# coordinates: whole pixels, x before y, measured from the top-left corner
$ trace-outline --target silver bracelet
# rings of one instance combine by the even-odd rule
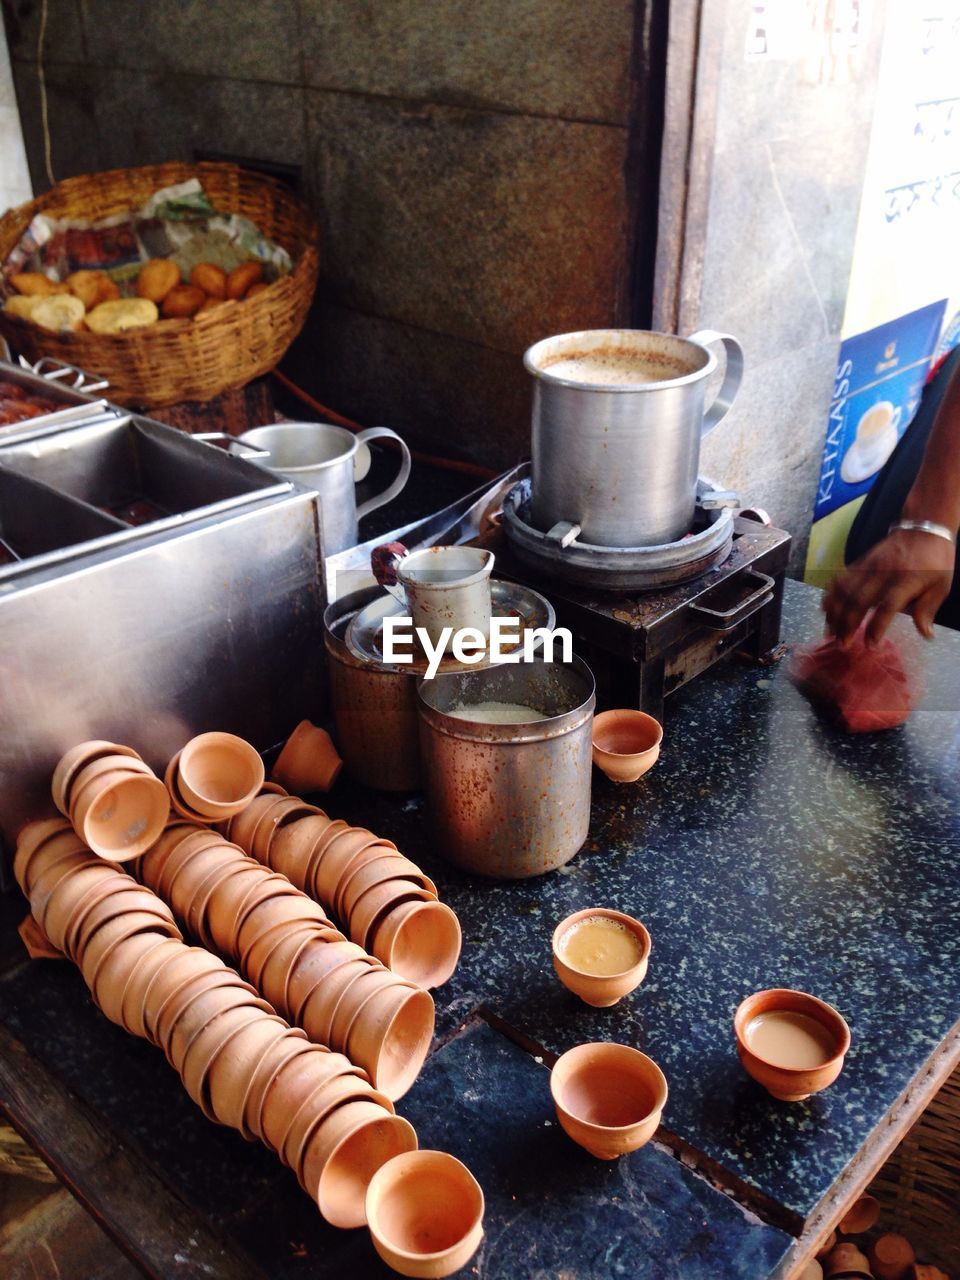
[[[896,530],[914,531],[927,533],[948,541],[952,546],[956,546],[956,537],[947,526],[927,520],[916,520],[902,519],[890,524],[888,534]]]

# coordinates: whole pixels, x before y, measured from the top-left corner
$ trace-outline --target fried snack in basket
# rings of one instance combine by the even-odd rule
[[[168,293],[160,307],[161,313],[164,318],[174,318],[191,317],[197,313],[206,300],[206,295],[202,289],[192,285],[178,285]]]
[[[80,270],[69,274],[65,282],[71,293],[82,301],[87,310],[91,310],[102,302],[119,298],[119,288],[103,270]]]
[[[190,273],[190,284],[201,289],[211,298],[221,300],[225,299],[227,295],[227,273],[220,267],[210,262],[202,262],[195,265]]]
[[[227,298],[238,300],[244,297],[249,289],[263,279],[262,265],[254,260],[240,265],[230,272],[227,282]]]
[[[67,284],[54,282],[41,272],[25,272],[14,274],[10,277],[9,282],[20,294],[27,296],[50,296],[69,293],[69,288]]]
[[[39,295],[27,295],[15,294],[7,298],[4,304],[4,311],[21,319],[32,320],[32,313],[36,304],[40,299]]]
[[[176,263],[169,259],[159,258],[151,260],[144,264],[137,277],[136,289],[139,297],[148,299],[158,305],[164,300],[171,290],[180,284],[181,280],[180,270]]]
[[[82,327],[85,317],[85,308],[82,301],[71,294],[36,297],[28,319],[38,326],[53,332],[74,331]]]
[[[86,315],[86,323],[93,332],[100,334],[117,334],[130,329],[146,327],[156,322],[159,314],[155,303],[145,297],[119,299],[102,303]]]

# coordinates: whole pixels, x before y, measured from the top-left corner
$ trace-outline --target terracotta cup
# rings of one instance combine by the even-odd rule
[[[181,753],[177,752],[169,761],[164,774],[164,784],[168,792],[172,809],[182,818],[193,823],[210,827],[218,820],[198,810],[188,802],[183,794],[180,786],[179,767]]]
[[[150,865],[145,861],[141,866],[141,875],[145,881],[155,887],[155,891],[165,898],[172,898],[174,883],[182,870],[186,866],[205,849],[216,847],[222,844],[222,837],[212,829],[203,827],[191,828],[188,833],[168,847],[165,855],[156,865]]]
[[[65,959],[64,953],[58,950],[43,933],[33,916],[28,912],[17,927],[17,931],[30,959]]]
[[[262,816],[255,829],[249,851],[258,860],[267,866],[271,866],[272,846],[275,837],[280,829],[302,818],[319,815],[322,811],[294,796],[277,797],[276,804]]]
[[[386,972],[378,962],[368,957],[354,959],[337,967],[320,981],[304,1002],[301,1013],[301,1024],[315,1042],[325,1044],[339,1051],[343,1051],[344,1046],[332,1038],[333,1020],[339,1001],[350,985],[370,972],[372,966],[379,971]]]
[[[263,986],[263,974],[265,966],[273,950],[295,934],[301,938],[313,935],[313,925],[306,923],[291,928],[284,922],[281,926],[264,932],[241,953],[239,967],[257,986]]]
[[[382,850],[381,846],[369,846],[363,853],[362,858],[351,865],[349,874],[342,884],[336,900],[335,908],[341,916],[348,917],[359,898],[369,889],[381,884],[400,879],[407,880],[436,895],[437,889],[433,881],[422,873],[414,863],[393,851]]]
[[[480,1245],[483,1236],[484,1198],[482,1189],[465,1165],[444,1151],[420,1150],[399,1155],[382,1165],[368,1183],[365,1202],[367,1223],[374,1246],[386,1264],[401,1275],[429,1280],[448,1276],[465,1267]]]
[[[178,789],[186,804],[198,812],[220,821],[242,812],[256,797],[264,780],[264,767],[261,757],[253,746],[238,736],[220,732],[207,732],[193,738],[181,749],[177,771]]]
[[[344,1104],[333,1111],[313,1134],[304,1154],[301,1172],[301,1182],[308,1194],[314,1197],[325,1219],[334,1226],[349,1228],[363,1225],[366,1218],[365,1199],[367,1187],[374,1174],[387,1160],[416,1148],[417,1142],[415,1131],[406,1119],[391,1114],[375,1103],[362,1101]]]
[[[375,992],[398,988],[402,991],[417,990],[384,967],[378,965],[368,967],[356,980],[347,986],[336,1003],[332,1017],[329,1041],[340,1046],[346,1046],[348,1031],[361,1008]]]
[[[140,756],[132,748],[104,740],[88,740],[70,749],[62,756],[55,767],[51,782],[51,791],[53,800],[60,812],[66,815],[69,811],[71,790],[75,776],[86,765],[97,759],[110,755],[119,755],[139,760]]]
[[[116,754],[111,754],[86,763],[75,775],[72,785],[68,816],[72,817],[80,796],[86,786],[97,778],[112,772],[135,773],[154,778],[153,771],[139,758]]]
[[[313,940],[315,935],[309,922],[303,922],[302,929],[290,929],[285,922],[268,931],[271,936],[279,939],[271,948],[260,970],[259,985],[277,1007],[289,1012],[285,1001],[292,970],[304,946]]]
[[[229,838],[250,853],[253,848],[256,830],[261,821],[281,800],[290,798],[285,794],[265,793],[261,791],[240,814],[236,815],[229,821],[227,829]]]
[[[834,1277],[873,1277],[868,1259],[855,1244],[845,1242],[836,1245],[826,1258],[824,1264],[824,1273],[828,1280]]]
[[[87,939],[81,938],[78,950],[78,961],[85,981],[91,992],[95,989],[97,973],[100,965],[110,950],[117,942],[141,932],[152,932],[170,937],[180,937],[176,927],[154,912],[140,911],[113,918],[102,925]]]
[[[266,1143],[275,1151],[280,1150],[293,1120],[303,1104],[322,1084],[339,1076],[355,1074],[367,1079],[344,1055],[328,1051],[314,1043],[308,1053],[292,1055],[281,1067],[272,1080],[261,1102],[260,1130]]]
[[[594,717],[592,733],[594,763],[615,783],[635,782],[654,766],[659,756],[663,732],[661,724],[651,716],[638,710],[618,709],[602,712]]]
[[[629,1046],[608,1042],[581,1044],[561,1055],[551,1072],[550,1085],[560,1126],[575,1142],[599,1159],[612,1160],[649,1142],[658,1128],[667,1097],[667,1082],[661,1070],[650,1058]]]
[[[209,831],[209,829],[195,822],[190,822],[178,817],[171,817],[160,835],[150,848],[137,858],[132,867],[138,877],[153,886],[157,886],[167,864],[168,859],[176,848],[187,836]]]
[[[376,1091],[370,1083],[359,1075],[346,1073],[334,1077],[309,1095],[293,1118],[284,1139],[279,1152],[282,1162],[295,1171],[299,1178],[306,1148],[313,1134],[333,1111],[349,1102],[358,1101],[375,1102],[390,1114],[396,1113],[393,1104],[384,1095]]]
[[[118,886],[111,892],[105,893],[84,911],[70,935],[69,945],[72,953],[82,960],[84,941],[92,936],[101,926],[109,921],[137,912],[149,913],[170,926],[175,928],[173,915],[167,905],[147,890],[139,887],[133,882],[128,886]]]
[[[118,897],[123,893],[134,890],[134,884],[121,887],[116,881],[102,880],[97,883],[93,883],[80,900],[74,903],[67,927],[63,934],[65,952],[71,959],[75,958],[79,938],[89,931],[89,920],[92,913],[99,908],[103,899],[111,896]]]
[[[61,860],[44,875],[39,878],[30,897],[31,909],[43,932],[61,949],[65,949],[67,935],[72,925],[88,902],[91,889],[97,891],[97,897],[114,892],[125,885],[126,877],[118,876],[114,867],[102,862],[98,863],[85,851],[74,858]]]
[[[415,900],[431,902],[437,901],[434,894],[411,881],[400,879],[375,885],[360,896],[349,916],[349,935],[352,940],[367,948],[371,937],[382,918],[402,903]]]
[[[64,847],[65,841],[69,840],[74,848],[80,848],[82,844],[66,818],[52,818],[32,822],[23,827],[18,834],[13,862],[14,875],[25,895],[29,897],[32,881],[34,859],[39,850],[49,842],[58,840],[58,848]]]
[[[157,1044],[157,1020],[166,1000],[183,984],[202,972],[220,972],[226,968],[221,961],[203,948],[199,947],[182,946],[145,978],[140,999],[141,1019],[146,1037]]]
[[[647,972],[651,947],[651,938],[645,926],[639,921],[619,911],[603,908],[590,908],[574,913],[563,920],[555,929],[552,940],[553,965],[560,981],[586,1003],[595,1007],[610,1007],[635,989],[643,980]],[[583,922],[596,918],[611,921],[635,940],[637,957],[634,963],[615,973],[600,974],[588,972],[572,963],[565,950],[565,945],[573,930]]]
[[[846,1235],[856,1235],[869,1231],[876,1223],[880,1215],[881,1209],[880,1203],[873,1195],[865,1194],[860,1196],[846,1212],[838,1225],[839,1231]]]
[[[877,1280],[903,1280],[915,1260],[915,1253],[909,1241],[902,1234],[886,1233],[875,1240],[870,1249],[870,1258],[874,1274]]]
[[[169,814],[169,798],[165,788],[158,778],[118,769],[95,778],[77,793],[72,812],[75,829],[92,851],[111,861],[126,861],[146,851],[162,832]]]
[[[297,726],[286,742],[271,772],[271,777],[278,781],[290,791],[296,793],[325,792],[330,790],[337,778],[343,763],[329,735],[322,729],[314,725],[308,720],[303,720]]]
[[[734,1018],[734,1028],[740,1060],[746,1072],[774,1097],[783,1101],[800,1101],[829,1086],[840,1074],[851,1040],[849,1027],[835,1008],[809,994],[789,989],[769,989],[753,994],[740,1004]],[[753,1019],[774,1011],[803,1014],[815,1020],[829,1035],[832,1050],[829,1058],[817,1066],[809,1068],[792,1068],[764,1060],[748,1045],[748,1030]]]
[[[145,991],[156,972],[182,948],[183,944],[177,939],[161,938],[157,946],[148,950],[131,969],[121,997],[121,1023],[129,1033],[147,1039],[147,1033],[143,1021]]]
[[[203,1111],[206,1117],[212,1120],[216,1118],[206,1086],[209,1070],[218,1053],[240,1030],[254,1022],[277,1017],[255,1006],[243,1005],[226,1009],[212,1020],[193,1037],[183,1057],[180,1069],[181,1078],[190,1097]]]
[[[398,986],[377,991],[362,1005],[347,1030],[346,1050],[349,1056],[366,1070],[377,1088],[394,1101],[402,1097],[415,1082],[429,1051],[435,1024],[435,1010],[433,1000],[425,990]]]
[[[383,916],[370,936],[370,951],[396,974],[426,989],[438,987],[447,981],[456,969],[462,946],[462,935],[457,915],[445,903],[414,900],[399,904]]]
[[[254,1008],[268,1014],[273,1012],[272,1007],[253,990],[237,975],[216,981],[217,975],[212,974],[199,977],[192,992],[180,995],[170,1014],[158,1020],[157,1036],[160,1047],[164,1049],[169,1062],[176,1070],[180,1069],[193,1038],[228,1009],[247,1007]]]
[[[281,826],[276,833],[270,847],[270,858],[273,869],[285,875],[293,882],[301,885],[305,883],[305,872],[315,848],[334,822],[322,812],[300,818]]]
[[[244,1104],[251,1080],[264,1054],[274,1045],[285,1038],[289,1028],[282,1020],[273,1021],[268,1018],[250,1023],[228,1042],[211,1063],[207,1084],[213,1111],[220,1122],[239,1129],[242,1125]]]
[[[302,1029],[290,1026],[277,1041],[266,1048],[249,1079],[247,1090],[241,1106],[240,1131],[247,1140],[262,1139],[259,1127],[259,1117],[263,1097],[282,1065],[292,1057],[310,1047],[310,1043]]]
[[[340,942],[327,942],[310,937],[304,940],[305,944],[296,954],[287,974],[286,997],[286,1009],[292,1021],[299,1022],[302,1009],[307,999],[321,981],[339,966],[351,960],[366,960],[366,953],[355,944],[347,940]]]
[[[136,934],[121,941],[106,954],[98,970],[92,995],[96,1003],[110,1020],[124,1026],[122,1006],[123,995],[131,974],[142,959],[165,942],[170,940],[151,932]]]
[[[334,904],[338,893],[358,855],[365,849],[377,844],[377,838],[366,831],[347,826],[333,834],[333,826],[330,827],[332,838],[316,853],[312,868],[313,874],[312,888],[323,904]]]

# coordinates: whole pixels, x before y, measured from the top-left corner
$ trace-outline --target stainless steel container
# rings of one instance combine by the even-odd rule
[[[337,745],[349,775],[362,784],[378,790],[397,792],[416,790],[423,785],[418,730],[416,675],[404,673],[353,656],[344,640],[346,629],[357,612],[381,594],[378,586],[349,594],[328,606],[324,613],[324,641],[328,658],[328,673]]]
[[[742,351],[735,338],[706,330],[687,338],[639,330],[592,330],[549,337],[528,349],[523,362],[534,378],[532,421],[532,518],[543,533],[557,526],[576,526],[580,542],[606,547],[637,547],[670,543],[688,534],[693,519],[701,439],[719,423],[732,404],[742,374]],[[561,371],[569,361],[603,354],[614,360],[633,356],[642,370],[637,381],[605,384],[596,377],[582,381]],[[708,381],[718,365],[712,348],[720,344],[726,349],[726,370],[721,388],[705,413],[705,395]]]
[[[387,503],[402,491],[410,474],[411,460],[407,446],[395,432],[385,427],[370,428],[355,434],[342,427],[320,423],[280,423],[251,429],[238,437],[239,441],[269,454],[263,465],[287,479],[313,489],[321,494],[324,555],[332,555],[358,543],[358,519]],[[400,471],[392,483],[382,492],[357,506],[355,484],[364,474],[357,474],[357,460],[367,442],[379,438],[390,438],[398,442],[402,454]]]
[[[441,853],[466,871],[497,878],[522,879],[554,870],[572,859],[587,839],[590,815],[592,749],[591,736],[595,697],[594,675],[579,658],[570,664],[537,662],[492,667],[481,671],[445,675],[418,683],[421,751],[429,806]],[[549,716],[545,720],[519,724],[479,723],[448,714],[451,708],[491,701],[531,706]]]
[[[322,612],[325,604],[317,494],[280,482],[260,468],[159,423],[129,415],[0,447],[0,537],[10,545],[12,561],[0,566],[0,633],[3,637],[3,678],[0,682],[0,834],[11,844],[20,825],[51,810],[50,775],[62,751],[89,737],[130,743],[158,770],[191,735],[205,729],[230,729],[265,749],[285,737],[300,719],[322,713]],[[154,518],[138,525],[123,515],[131,502],[151,505]]]

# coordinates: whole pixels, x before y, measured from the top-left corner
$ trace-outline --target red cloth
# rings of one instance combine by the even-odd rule
[[[915,707],[920,692],[916,681],[910,678],[897,645],[888,637],[872,648],[866,645],[862,626],[848,648],[843,650],[833,637],[795,651],[789,674],[801,690],[835,716],[848,732],[869,732],[896,727],[905,722]]]

